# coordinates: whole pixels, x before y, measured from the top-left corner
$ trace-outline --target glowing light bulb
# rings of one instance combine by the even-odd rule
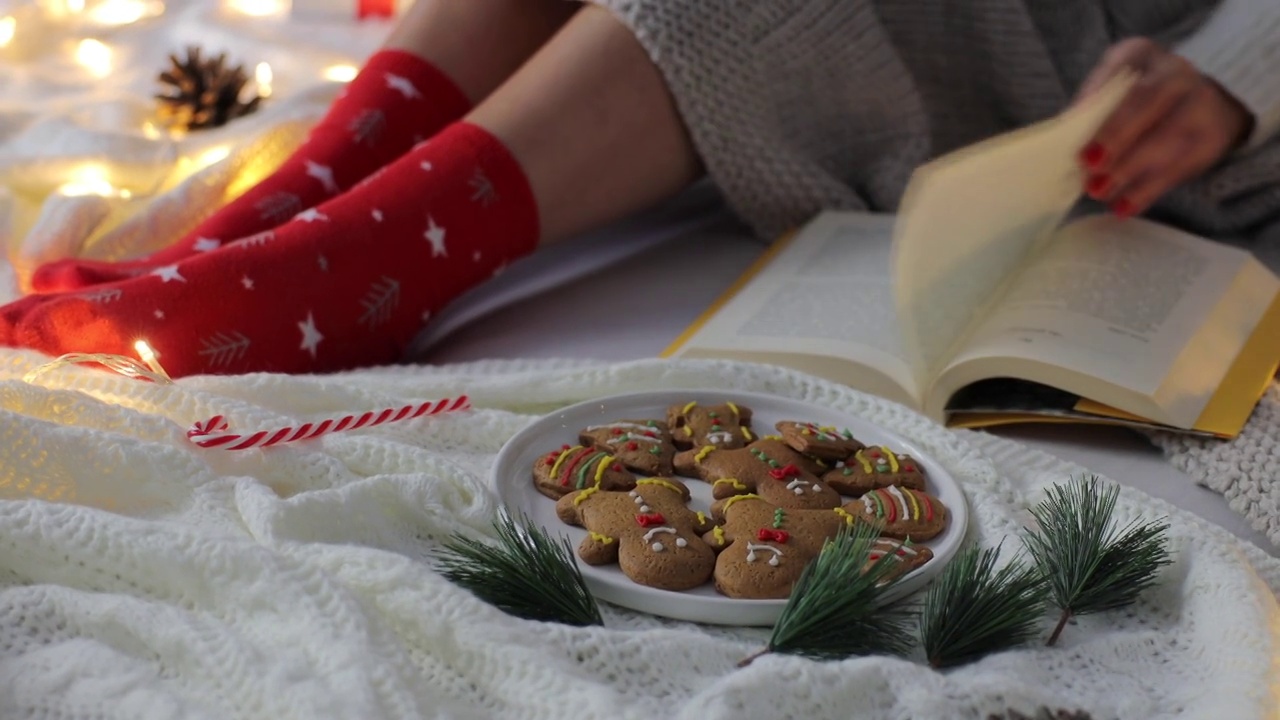
[[[108,197],[122,194],[107,180],[107,170],[104,166],[96,164],[88,164],[76,169],[72,174],[72,179],[57,189],[59,193],[67,197],[92,196]]]
[[[258,94],[263,97],[269,97],[272,93],[273,72],[269,64],[265,62],[261,62],[256,65],[254,76]]]
[[[349,82],[355,78],[357,74],[357,67],[347,64],[340,64],[326,68],[322,74],[323,78],[329,81],[338,82]]]
[[[234,11],[254,17],[263,17],[275,15],[283,15],[288,12],[290,4],[288,0],[227,0],[228,7]]]
[[[91,21],[101,25],[114,26],[131,24],[148,17],[152,17],[162,14],[164,10],[164,4],[159,0],[106,0],[91,9],[88,15]]]
[[[16,30],[16,18],[12,16],[7,16],[0,19],[0,47],[4,47],[10,44],[14,38]]]
[[[230,152],[230,148],[226,146],[218,146],[210,149],[202,153],[196,160],[196,164],[198,168],[204,168],[219,162],[229,156]]]
[[[85,67],[87,71],[95,77],[102,78],[106,77],[111,73],[112,49],[96,39],[88,38],[81,41],[77,47],[75,58],[78,63]]]
[[[85,0],[66,0],[65,5],[66,9],[69,14],[78,14],[84,11],[85,5]]]

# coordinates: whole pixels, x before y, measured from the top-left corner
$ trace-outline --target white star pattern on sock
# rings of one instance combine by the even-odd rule
[[[419,90],[407,78],[390,73],[385,73],[385,79],[388,88],[396,91],[402,94],[405,99],[421,99],[422,96]]]
[[[196,252],[209,252],[217,249],[221,246],[221,241],[217,239],[198,237],[191,247]]]
[[[322,221],[326,222],[330,219],[316,208],[311,208],[299,213],[295,216],[295,220],[306,222],[313,222]]]
[[[177,264],[173,264],[153,269],[150,274],[161,278],[166,283],[173,281],[186,282],[186,280],[179,272]]]
[[[428,161],[424,161],[420,163],[420,167],[425,171],[432,171],[433,167],[432,163]]]
[[[318,255],[317,262],[320,270],[324,272],[328,272],[329,268],[329,264],[327,258],[323,255]]]
[[[240,281],[242,285],[246,290],[250,290],[254,289],[254,282],[251,278],[246,275],[242,277]]]
[[[382,222],[384,217],[381,210],[374,208],[371,213],[373,218],[376,222]]]
[[[162,310],[156,309],[153,314],[156,319],[161,320],[165,319],[165,314]]]
[[[307,175],[319,181],[327,193],[335,195],[340,193],[340,189],[335,180],[332,169],[328,166],[322,165],[308,160],[305,162]]]
[[[316,327],[312,312],[309,312],[305,321],[298,322],[297,325],[302,334],[302,338],[300,349],[309,352],[312,358],[316,358],[318,344],[325,338]]]
[[[429,228],[425,231],[424,236],[430,243],[432,247],[432,257],[442,256],[447,257],[447,253],[445,242],[446,230],[442,227],[436,224],[433,218],[428,216]]]

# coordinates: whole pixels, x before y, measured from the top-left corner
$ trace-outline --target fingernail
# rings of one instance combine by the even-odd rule
[[[1107,175],[1103,174],[1090,177],[1086,183],[1086,192],[1096,199],[1102,199],[1102,196],[1111,184],[1111,178]]]
[[[1092,142],[1085,147],[1081,153],[1081,159],[1087,167],[1094,167],[1098,165],[1105,159],[1106,153],[1104,148],[1098,142]]]
[[[1133,215],[1136,209],[1132,202],[1127,198],[1119,198],[1110,205],[1111,211],[1120,218],[1127,218]]]

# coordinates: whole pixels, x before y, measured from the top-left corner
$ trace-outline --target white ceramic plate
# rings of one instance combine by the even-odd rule
[[[713,391],[664,391],[612,396],[578,404],[550,414],[516,434],[502,449],[495,464],[492,481],[499,498],[511,511],[522,512],[554,535],[567,535],[575,549],[587,531],[564,524],[556,515],[555,502],[538,493],[531,480],[535,460],[564,444],[576,444],[579,431],[588,426],[628,418],[664,418],[668,406],[695,401],[701,404],[737,403],[753,410],[752,427],[758,434],[772,434],[775,421],[798,420],[849,429],[862,443],[882,445],[910,455],[924,467],[928,480],[927,490],[947,505],[950,520],[945,532],[925,544],[934,552],[934,559],[895,584],[887,599],[898,599],[919,589],[936,576],[953,557],[962,543],[969,518],[963,491],[948,471],[912,442],[865,419],[784,398],[760,394]],[[730,599],[716,592],[710,582],[697,589],[680,592],[656,589],[634,583],[615,565],[591,566],[578,562],[585,580],[595,597],[620,606],[674,619],[713,624],[749,626],[772,626],[787,601]],[[692,494],[690,508],[707,511],[711,502],[711,485],[700,480],[685,480]]]

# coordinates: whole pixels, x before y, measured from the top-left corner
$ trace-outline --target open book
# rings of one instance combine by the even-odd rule
[[[1091,422],[1155,426],[1225,437],[1237,435],[1280,363],[1280,280],[1247,252],[1144,220],[1078,212],[1083,177],[1075,156],[1128,89],[1122,78],[1059,117],[967,148],[922,167],[913,175],[898,216],[829,212],[777,242],[734,286],[666,351],[665,355],[753,360],[794,367],[911,406],[940,421],[968,427],[1027,421]]]

